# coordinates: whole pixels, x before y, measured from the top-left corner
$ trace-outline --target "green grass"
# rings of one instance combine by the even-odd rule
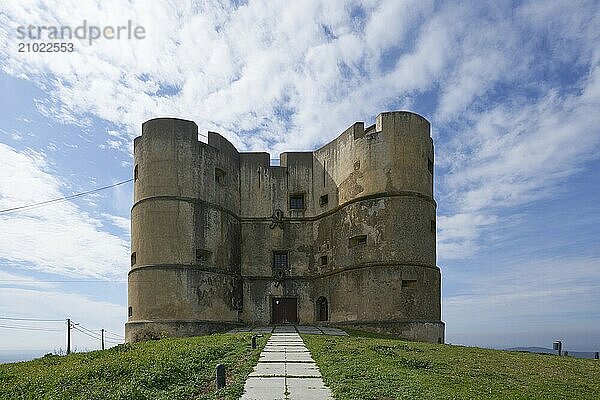
[[[378,335],[352,331],[350,337],[340,337],[316,335],[301,335],[322,373],[324,379],[337,400],[354,399],[374,400],[407,399],[600,399],[600,361],[593,360],[483,349],[479,348],[410,342],[382,337]]]
[[[257,362],[260,350],[266,342],[266,337],[259,339],[259,350],[250,349],[251,334],[231,335],[215,335],[190,338],[166,339],[141,343],[121,345],[108,350],[74,354],[67,356],[48,356],[32,361],[0,365],[0,399],[6,399],[181,399],[237,399],[242,393],[245,379]],[[227,372],[227,387],[215,392],[215,368],[218,363],[224,364]]]

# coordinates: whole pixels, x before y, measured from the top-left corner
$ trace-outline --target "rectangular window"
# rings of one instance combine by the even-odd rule
[[[215,181],[219,184],[224,185],[225,183],[225,178],[226,174],[224,170],[217,168],[215,168]]]
[[[320,264],[323,265],[327,265],[328,263],[328,256],[326,255],[320,257]]]
[[[323,206],[327,204],[328,204],[328,194],[327,194],[320,196],[320,205]]]
[[[210,261],[210,257],[212,254],[212,252],[208,250],[202,249],[196,249],[196,262],[200,264],[204,264],[209,262]]]
[[[128,308],[128,317],[132,317],[133,313],[132,311],[132,307],[130,305]]]
[[[134,180],[135,182],[138,178],[138,165],[135,165],[134,170]]]
[[[416,289],[417,285],[417,281],[412,279],[410,280],[402,280],[402,289]]]
[[[136,252],[132,252],[131,257],[131,266],[134,266],[136,263]]]
[[[353,247],[361,245],[366,245],[367,243],[367,235],[359,235],[349,238],[349,247]]]
[[[295,195],[290,195],[289,199],[289,205],[290,209],[300,210],[304,210],[305,208],[304,198],[304,194],[293,194]]]
[[[286,251],[274,251],[273,254],[273,268],[278,269],[284,269],[288,267],[288,252]]]
[[[432,160],[430,159],[428,159],[428,171],[433,175],[434,164]]]

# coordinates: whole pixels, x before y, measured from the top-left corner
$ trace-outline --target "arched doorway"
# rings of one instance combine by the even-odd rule
[[[317,310],[317,321],[327,321],[329,320],[328,313],[328,303],[326,298],[322,296],[317,299],[316,306]]]

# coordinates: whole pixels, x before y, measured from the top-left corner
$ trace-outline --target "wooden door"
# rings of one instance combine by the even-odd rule
[[[298,323],[297,310],[297,298],[272,298],[272,322],[276,324]]]

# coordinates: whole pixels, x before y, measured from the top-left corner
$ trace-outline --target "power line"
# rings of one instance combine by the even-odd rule
[[[105,335],[109,337],[109,338],[118,339],[124,339],[124,337],[119,335],[112,334],[108,332],[105,329]]]
[[[74,324],[73,329],[91,338],[96,340],[100,340],[104,343],[114,344],[116,345],[121,344],[125,341],[123,337],[117,338],[118,335],[111,333],[114,337],[106,338],[108,332],[104,329],[104,337],[102,337],[102,334],[90,329],[85,327],[80,324]]]
[[[82,330],[78,329],[78,327],[73,327],[73,329],[89,337],[94,339],[99,340],[101,339],[100,336],[95,336],[86,332]]]
[[[37,282],[46,283],[127,283],[127,280],[105,280],[101,279],[91,280],[42,280],[34,279],[36,280],[26,279],[0,279],[0,282],[22,282],[39,283]]]
[[[61,332],[64,330],[60,329],[43,328],[37,327],[32,327],[16,325],[8,325],[0,324],[0,329],[10,329],[21,330],[34,331],[55,332]]]
[[[122,335],[113,333],[109,331],[105,330],[105,334],[109,335],[110,336],[118,337],[119,338],[123,338],[123,336]]]
[[[94,340],[101,340],[102,344],[102,348],[104,351],[104,343],[116,345],[124,343],[124,337],[114,333],[102,329],[103,333],[98,333],[77,323],[75,323],[69,319],[66,320],[68,325],[67,330],[67,353],[70,353],[70,348],[71,330],[74,330]],[[55,329],[47,327],[20,325],[14,325],[16,324],[7,325],[0,322],[0,329],[6,329],[30,331],[49,332],[63,332],[63,329]],[[1,320],[8,321],[46,322],[63,322],[63,320],[59,320],[35,318],[22,318],[0,317]],[[111,336],[106,337],[107,334]]]
[[[133,181],[134,179],[132,178],[127,180],[123,181],[110,185],[71,195],[63,197],[30,204],[11,208],[0,210],[0,214],[5,214],[21,210],[40,207],[41,206],[52,204],[64,201],[83,196],[103,190],[107,189],[128,183]]]
[[[76,326],[78,327],[76,328],[80,328],[89,333],[92,334],[96,335],[100,335],[100,334],[96,332],[99,330],[93,330],[85,327],[80,324]],[[105,336],[108,335],[113,336],[113,339],[123,339],[125,338],[121,336],[113,333],[106,330],[104,330]]]
[[[96,336],[91,335],[83,331],[79,330],[75,328],[74,329],[74,330],[86,336],[95,340],[101,340],[101,338]]]
[[[97,334],[96,332],[90,329],[84,327],[80,324],[76,324],[76,329],[80,329],[87,332],[91,334]]]
[[[86,331],[91,334],[100,335],[94,330],[92,330],[84,327],[80,324],[77,324],[77,328]]]
[[[21,282],[36,283],[88,283],[111,284],[125,284],[129,282],[126,280],[104,280],[100,279],[94,280],[40,280],[18,279],[0,279],[0,283],[13,283],[17,284]],[[151,280],[137,280],[134,282],[141,283],[156,282]]]
[[[96,336],[88,333],[82,330],[78,329],[75,326],[73,329],[91,338],[98,340],[102,339],[101,338],[100,336]]]
[[[4,317],[0,317],[0,320],[5,320],[24,321],[31,321],[50,322],[63,322],[66,320],[64,319],[47,319],[27,318],[16,318]]]
[[[75,326],[73,329],[93,339],[98,340],[102,340],[101,336],[98,334],[92,334],[80,329],[77,329],[80,327]],[[124,342],[120,341],[111,340],[105,337],[104,342],[112,344],[120,344]]]

